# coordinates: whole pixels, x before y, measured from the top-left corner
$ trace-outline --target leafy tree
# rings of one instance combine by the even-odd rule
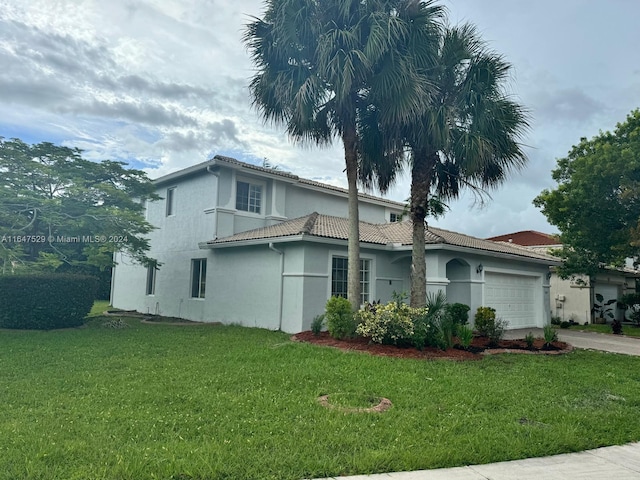
[[[0,273],[9,273],[17,269],[69,271],[71,267],[85,272],[92,267],[103,269],[111,267],[114,250],[125,251],[138,262],[147,263],[151,260],[146,256],[149,246],[146,236],[153,228],[144,218],[145,201],[157,199],[153,186],[144,172],[125,168],[125,163],[112,161],[93,162],[83,159],[80,150],[54,145],[47,142],[30,145],[18,139],[6,140],[0,136],[0,253],[3,263]]]
[[[413,225],[413,241],[411,275],[411,307],[424,307],[426,296],[425,221],[429,214],[443,212],[433,209],[434,199],[439,202],[457,198],[462,188],[469,187],[482,198],[488,188],[495,188],[505,180],[509,171],[522,167],[527,160],[518,140],[528,127],[527,115],[523,107],[508,98],[503,85],[509,76],[510,65],[499,55],[487,49],[472,25],[445,28],[439,40],[436,59],[434,66],[424,65],[422,71],[435,90],[426,106],[418,116],[396,125],[367,120],[367,132],[388,150],[403,144],[409,146],[411,175],[410,215]],[[391,181],[402,164],[374,157],[366,166],[365,177],[385,186]]]
[[[557,161],[557,167],[552,173],[553,178],[558,184],[557,188],[543,191],[533,202],[540,208],[550,223],[558,227],[561,233],[560,239],[564,247],[556,253],[565,261],[558,271],[562,276],[568,277],[574,274],[585,274],[594,275],[600,267],[607,265],[623,265],[627,257],[638,259],[640,249],[640,109],[629,114],[625,122],[617,124],[615,131],[601,133],[589,140],[581,138],[580,143],[571,149],[568,156]]]
[[[244,38],[257,70],[249,86],[255,105],[266,120],[285,125],[287,132],[294,141],[326,145],[338,136],[344,145],[349,194],[349,233],[348,297],[354,309],[358,307],[360,296],[359,267],[359,246],[358,179],[363,150],[360,120],[367,111],[374,111],[378,120],[387,123],[396,123],[408,118],[423,107],[431,91],[429,80],[416,69],[417,64],[427,65],[433,59],[435,42],[442,10],[430,1],[404,0],[267,0],[264,17],[254,19],[247,27]],[[402,154],[396,150],[389,155]]]

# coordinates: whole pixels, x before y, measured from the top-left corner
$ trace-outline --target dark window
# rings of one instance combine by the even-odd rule
[[[191,267],[191,298],[205,298],[206,277],[206,273],[207,259],[193,259]]]
[[[156,275],[157,269],[155,264],[152,264],[147,267],[146,293],[148,295],[154,295],[155,293]]]
[[[175,198],[175,187],[171,187],[173,188],[168,188],[166,194],[166,216],[170,216],[175,214],[175,204],[174,206]]]

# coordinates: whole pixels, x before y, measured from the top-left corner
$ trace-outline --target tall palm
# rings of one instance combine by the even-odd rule
[[[354,309],[360,304],[359,253],[358,175],[361,156],[361,138],[358,127],[360,116],[369,109],[375,109],[380,120],[392,124],[405,121],[423,109],[431,91],[428,79],[417,70],[416,64],[431,65],[435,56],[442,9],[430,1],[412,0],[267,0],[264,18],[255,18],[247,26],[244,38],[257,70],[250,84],[253,101],[264,119],[285,125],[288,133],[294,140],[326,145],[339,136],[344,146],[346,170],[349,192],[348,297]]]
[[[437,93],[431,97],[431,103],[417,120],[406,125],[403,133],[410,150],[411,178],[410,214],[413,225],[413,242],[411,276],[411,306],[424,306],[426,298],[425,221],[431,194],[444,200],[457,198],[464,187],[469,187],[478,193],[497,187],[505,181],[509,172],[524,167],[527,159],[519,140],[528,128],[527,113],[523,107],[510,99],[504,89],[504,83],[508,78],[511,66],[499,55],[487,49],[473,26],[467,24],[460,27],[446,28],[441,39],[436,67],[427,69],[426,74],[437,88]]]

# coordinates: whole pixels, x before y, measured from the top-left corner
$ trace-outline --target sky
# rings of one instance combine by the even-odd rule
[[[82,149],[84,157],[91,160],[120,160],[147,172],[151,179],[207,160],[217,153],[260,165],[266,157],[270,163],[302,177],[346,187],[343,148],[338,140],[329,148],[293,145],[280,126],[264,123],[252,105],[247,87],[254,70],[241,36],[252,16],[261,16],[264,6],[261,0],[224,1],[215,0],[0,0],[0,137],[19,138],[28,143],[48,142]],[[555,188],[550,171],[582,137],[590,138],[602,131],[612,130],[633,110],[640,107],[640,27],[640,3],[636,0],[444,0],[450,25],[473,22],[489,46],[514,66],[507,88],[511,96],[530,111],[531,128],[524,140],[529,166],[511,175],[483,206],[476,203],[471,193],[450,204],[449,213],[429,224],[483,238],[523,230],[557,233],[531,201],[544,189]],[[386,196],[401,202],[409,197],[409,178],[405,174]]]

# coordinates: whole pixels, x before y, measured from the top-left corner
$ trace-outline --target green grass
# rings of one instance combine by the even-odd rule
[[[94,317],[85,328],[45,332],[1,330],[0,340],[0,479],[294,479],[457,466],[561,453],[640,440],[640,358],[583,351],[561,356],[493,355],[476,362],[425,361],[384,358],[291,342],[286,334],[237,327],[145,325],[131,318],[127,329],[103,328],[104,318]],[[350,414],[320,406],[316,397],[325,394],[342,394],[343,399],[386,397],[394,403],[388,412]]]
[[[590,332],[605,333],[612,334],[612,329],[610,324],[590,324],[586,325],[575,325],[570,327],[571,330],[585,331]],[[636,337],[640,337],[640,328],[634,325],[623,325],[623,334],[627,336]],[[561,333],[562,329],[559,330]]]

